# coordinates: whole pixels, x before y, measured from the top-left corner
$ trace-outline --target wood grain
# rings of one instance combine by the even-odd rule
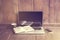
[[[37,38],[36,40],[46,40],[45,38],[45,34],[41,35],[36,35],[36,39]]]
[[[16,14],[20,11],[43,11],[43,23],[46,23],[44,24],[48,23],[47,24],[52,23],[60,23],[60,17],[59,19],[60,15],[60,0],[0,0],[0,24],[9,24],[17,21],[17,15],[19,14]]]
[[[42,11],[43,7],[43,0],[34,0],[33,3],[33,10],[36,11]]]
[[[33,40],[31,39],[35,40],[35,35],[28,35],[22,34],[24,35],[19,34],[21,35],[15,35],[15,40]]]
[[[0,19],[1,19],[0,22],[1,20],[0,24],[9,24],[13,22],[16,22],[16,15],[17,11],[16,8],[17,10],[17,5],[18,5],[15,0],[11,1],[13,0],[3,0],[5,1],[2,0],[1,4],[1,8],[0,11],[1,9],[0,14],[1,14]]]
[[[60,0],[55,0],[55,9],[56,19],[56,23],[60,23]]]
[[[55,0],[50,0],[50,12],[49,16],[50,14],[49,21],[51,23],[56,23],[56,19],[55,8]]]
[[[21,11],[32,11],[33,9],[33,0],[19,0],[18,6],[18,10]]]
[[[43,23],[49,23],[49,0],[43,0],[42,4],[43,2]]]

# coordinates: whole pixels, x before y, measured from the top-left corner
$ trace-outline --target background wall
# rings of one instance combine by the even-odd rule
[[[16,19],[17,7],[18,3],[17,5],[18,2],[15,0],[16,1],[12,0],[0,0],[0,24],[9,24],[16,21]]]
[[[59,19],[60,15],[60,0],[19,0],[18,3],[18,11],[43,11],[43,20],[44,26],[45,24],[55,26],[53,25],[57,26],[55,25],[60,25],[60,17]]]
[[[43,11],[43,16],[44,14],[43,19],[44,24],[47,24],[52,23],[53,24],[58,23],[59,25],[60,21],[60,17],[59,19],[60,15],[60,0],[0,0],[0,24],[9,24],[13,22],[16,22],[16,18],[18,11]]]

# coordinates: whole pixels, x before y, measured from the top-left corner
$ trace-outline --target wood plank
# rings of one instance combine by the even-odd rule
[[[16,11],[15,12],[17,5],[15,2],[15,0],[5,0],[3,1],[2,2],[2,8],[3,16],[3,20],[2,24],[9,24],[13,22],[16,22],[16,13],[15,15]]]
[[[56,19],[55,8],[55,0],[50,0],[50,10],[49,19],[49,23],[56,23]]]
[[[60,23],[60,0],[55,0],[55,9],[56,19],[56,23]]]
[[[40,34],[42,35],[35,35],[36,37],[35,36],[36,40],[47,40],[45,38],[45,34]]]
[[[42,11],[43,5],[43,0],[34,0],[33,5],[33,10],[36,11]]]
[[[42,4],[43,2],[43,22],[44,24],[49,23],[49,0],[43,0]]]
[[[21,11],[32,11],[33,9],[33,0],[19,0],[18,5],[18,10]]]
[[[2,0],[0,0],[0,25],[2,23],[3,19],[2,7]]]
[[[3,19],[3,15],[0,11],[0,25],[2,23]]]
[[[12,40],[12,39],[15,40],[35,40],[35,35],[30,35],[26,34],[28,35],[25,34],[21,35],[22,34],[19,34],[15,35],[9,39]]]

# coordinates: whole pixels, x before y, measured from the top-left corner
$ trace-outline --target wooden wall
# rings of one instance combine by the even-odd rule
[[[43,11],[43,16],[44,14],[43,19],[44,24],[45,23],[49,23],[49,4],[50,6],[49,0],[19,0],[18,3],[18,11]]]
[[[55,25],[60,25],[60,17],[59,19],[60,15],[60,0],[19,0],[18,3],[18,11],[43,11],[43,22],[44,24]]]
[[[9,24],[13,22],[16,22],[16,16],[19,10],[20,11],[43,11],[43,16],[44,14],[43,19],[43,23],[46,24],[53,23],[51,24],[60,23],[60,17],[59,19],[60,15],[60,0],[0,0],[0,24]]]
[[[48,16],[49,12],[49,0],[19,0],[18,3],[18,11],[43,11],[44,15],[44,20],[43,18],[44,22],[44,23],[48,23],[48,18],[49,20]]]
[[[17,9],[18,2],[14,0],[0,0],[0,24],[9,24],[16,21],[16,17]]]

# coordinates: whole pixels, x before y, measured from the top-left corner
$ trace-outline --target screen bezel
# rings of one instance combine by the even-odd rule
[[[42,21],[40,27],[42,27],[43,23],[43,12],[41,11],[19,11],[18,14],[17,18],[18,17],[17,23],[19,27],[20,24],[19,23],[20,19],[19,21],[19,13],[24,12],[38,12],[42,13],[42,20],[41,18]]]

